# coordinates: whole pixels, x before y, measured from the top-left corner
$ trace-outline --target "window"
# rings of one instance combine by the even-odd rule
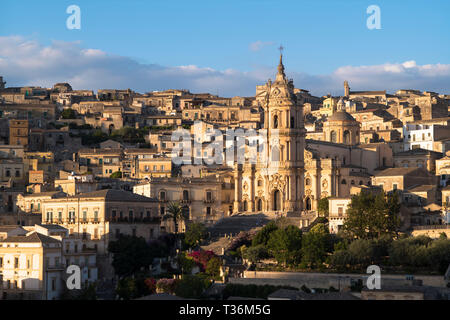
[[[206,199],[207,201],[211,201],[212,199],[212,193],[209,191],[207,191],[206,194]]]
[[[165,191],[161,191],[160,194],[160,199],[161,201],[165,201],[166,199],[166,195]]]
[[[338,217],[342,217],[343,215],[343,207],[338,207]]]
[[[20,177],[20,172],[21,171],[17,170],[15,172],[15,177]]]
[[[336,143],[337,141],[337,135],[335,131],[333,131],[335,130],[331,131],[330,136],[330,141]]]
[[[15,257],[14,260],[14,268],[18,268],[19,266],[19,261],[18,257]]]
[[[211,207],[207,207],[206,210],[206,214],[207,216],[211,215]]]
[[[398,184],[394,183],[393,186],[393,190],[397,190],[398,186]]]
[[[309,186],[310,184],[311,186],[311,179],[310,178],[306,178],[305,181],[305,185]]]
[[[87,221],[87,212],[85,211],[83,211],[82,215],[83,213],[83,217],[82,218],[84,223],[88,222]]]
[[[273,121],[273,128],[276,129],[278,128],[278,117],[279,116],[275,115]]]
[[[343,185],[347,184],[346,180],[344,179],[342,179],[341,184],[345,184]]]

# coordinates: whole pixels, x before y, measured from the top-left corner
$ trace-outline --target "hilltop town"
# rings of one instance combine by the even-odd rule
[[[450,94],[408,89],[395,91],[351,91],[351,78],[343,84],[342,96],[312,96],[308,90],[297,88],[287,76],[281,54],[275,78],[257,86],[255,96],[229,98],[177,89],[139,93],[130,89],[74,90],[69,83],[57,83],[51,89],[36,86],[8,87],[4,78],[0,76],[0,281],[0,299],[61,299],[72,295],[66,287],[69,265],[81,266],[82,287],[77,294],[105,299],[147,297],[162,293],[191,298],[244,295],[235,288],[248,284],[273,285],[274,289],[263,298],[296,299],[382,299],[397,298],[426,299],[448,297],[450,233]],[[382,290],[372,292],[362,284],[360,276],[341,278],[339,272],[365,273],[365,268],[373,264],[382,266],[391,276]],[[202,291],[183,295],[183,290],[170,288],[176,280],[191,289],[197,278],[213,282]],[[275,272],[288,271],[323,272],[313,280],[303,275],[299,280]],[[400,245],[413,247],[423,254],[401,260]],[[137,279],[147,286],[144,293],[131,292],[128,283]],[[318,292],[319,282],[325,283],[328,291]],[[274,272],[264,280],[257,272]],[[403,275],[416,273],[424,275],[405,279]],[[368,256],[358,257],[355,250],[365,251]],[[360,286],[357,295],[345,291]],[[277,287],[287,284],[300,290]],[[186,280],[182,277],[186,272],[193,277]],[[357,250],[358,243],[367,247]]]

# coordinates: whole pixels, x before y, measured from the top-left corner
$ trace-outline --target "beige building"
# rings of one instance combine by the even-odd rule
[[[9,123],[9,144],[12,145],[21,145],[25,147],[23,148],[28,148],[29,136],[29,124],[28,120],[10,120]]]
[[[450,185],[450,151],[448,151],[445,156],[435,161],[436,167],[436,174],[439,178],[440,182],[440,185],[443,187]]]
[[[424,149],[418,148],[414,149],[397,153],[394,154],[394,167],[404,167],[406,168],[411,167],[426,168],[429,172],[436,173],[436,160],[442,157],[442,153]]]
[[[87,248],[94,249],[100,254],[106,254],[109,240],[114,240],[121,234],[134,235],[148,240],[159,237],[160,231],[160,216],[158,210],[158,204],[156,200],[129,192],[109,189],[72,196],[42,200],[42,222],[46,224],[57,224],[69,230],[69,235],[81,239],[83,244]]]
[[[344,198],[331,197],[329,200],[329,218],[328,216],[329,224],[329,233],[337,234],[341,229],[343,225],[345,220],[348,207],[351,202],[351,198]]]
[[[324,141],[327,141],[337,143],[342,143],[348,145],[354,145],[359,144],[360,134],[360,123],[355,120],[352,116],[343,109],[343,103],[341,99],[338,104],[338,108],[326,121],[323,126]]]
[[[285,74],[281,56],[275,81],[269,80],[264,86],[258,86],[256,99],[262,102],[262,107],[264,111],[264,129],[267,134],[267,139],[263,143],[268,161],[259,161],[255,164],[247,163],[234,165],[234,185],[235,191],[233,212],[255,212],[262,211],[285,212],[298,212],[302,211],[303,189],[303,151],[305,147],[305,131],[303,121],[302,105],[297,103],[292,80],[288,80]]]
[[[3,299],[25,299],[48,300],[57,299],[62,291],[62,253],[61,242],[53,238],[34,231],[26,235],[12,236],[0,241],[0,270],[3,280]]]
[[[375,185],[381,186],[385,192],[389,192],[395,190],[408,190],[415,186],[426,185],[436,185],[437,180],[436,177],[423,168],[390,168],[377,173],[372,179],[372,184]]]
[[[133,187],[133,192],[140,195],[158,199],[160,215],[165,215],[168,205],[172,202],[178,202],[189,217],[190,221],[208,223],[215,222],[222,218],[231,214],[233,207],[233,195],[234,191],[232,183],[232,177],[221,176],[219,179],[214,176],[200,178],[153,178],[147,183],[140,184]],[[170,223],[166,226],[167,230],[173,230],[173,226]],[[184,226],[180,225],[181,231]]]
[[[0,272],[3,276],[2,286],[4,291],[2,297],[4,299],[51,300],[60,298],[65,289],[67,276],[66,269],[69,265],[76,265],[80,267],[82,285],[94,282],[98,279],[96,253],[82,248],[80,240],[69,237],[66,229],[57,225],[35,225],[28,227],[10,227],[7,237],[0,241]],[[8,227],[0,227],[4,229]]]

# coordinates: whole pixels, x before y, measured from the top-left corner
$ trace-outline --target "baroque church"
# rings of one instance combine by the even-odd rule
[[[234,212],[280,211],[288,213],[301,211],[303,207],[304,195],[304,170],[305,130],[303,120],[303,106],[297,102],[293,81],[286,76],[281,54],[275,81],[269,80],[265,85],[257,87],[256,99],[264,110],[264,129],[266,136],[262,150],[266,153],[266,161],[259,161],[252,163],[236,164],[234,170],[235,193],[234,198]]]
[[[346,111],[342,101],[338,102],[337,111],[324,125],[324,140],[307,140],[303,119],[303,104],[297,101],[293,81],[286,76],[281,53],[275,82],[269,79],[267,83],[256,88],[256,101],[264,111],[264,129],[266,136],[263,148],[267,161],[258,161],[254,163],[235,164],[233,169],[234,181],[234,197],[233,212],[265,212],[304,213],[317,211],[318,201],[324,197],[349,197],[353,188],[362,188],[371,184],[371,175],[389,165],[387,160],[392,158],[392,150],[383,143],[359,144],[360,124]]]

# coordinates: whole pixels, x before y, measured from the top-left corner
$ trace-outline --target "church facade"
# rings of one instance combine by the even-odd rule
[[[256,87],[256,102],[264,111],[264,128],[266,136],[263,149],[267,162],[259,161],[255,163],[234,164],[233,172],[234,178],[233,213],[269,212],[300,213],[317,212],[319,199],[326,197],[349,197],[352,189],[370,185],[372,175],[378,170],[391,166],[392,150],[385,144],[367,144],[361,145],[359,140],[360,124],[345,109],[342,100],[338,103],[336,112],[324,123],[324,140],[305,140],[306,132],[303,120],[303,105],[295,98],[293,81],[286,77],[281,54],[275,81],[268,80],[266,84]]]
[[[264,111],[264,128],[266,136],[262,150],[266,153],[266,161],[258,161],[254,163],[235,164],[234,171],[235,192],[234,199],[234,212],[257,212],[261,211],[290,212],[298,212],[303,209],[304,193],[304,168],[305,132],[303,120],[303,106],[297,100],[294,90],[293,81],[286,77],[281,54],[275,81],[270,80],[264,85],[257,87],[256,99]]]

